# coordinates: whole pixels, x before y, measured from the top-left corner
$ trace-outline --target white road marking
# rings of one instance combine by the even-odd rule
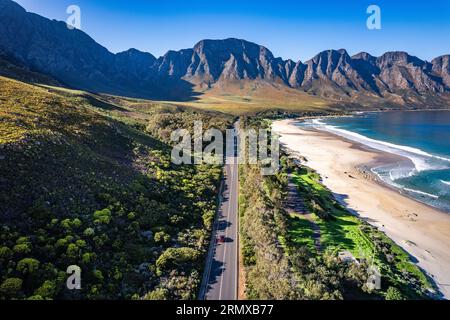
[[[231,206],[231,201],[233,186],[233,170],[231,170],[231,166],[229,166],[230,174],[229,176],[231,181],[230,186],[228,202],[228,208],[227,212],[226,221],[230,220],[229,219]],[[223,276],[224,277],[225,272],[222,271],[221,276],[219,294],[219,300],[222,300]],[[227,248],[227,244],[225,243],[227,242],[223,243],[224,247],[223,259],[222,260],[225,267],[225,259]],[[227,239],[228,235],[228,227],[226,227],[225,232],[225,239]]]
[[[236,218],[235,239],[236,243],[235,247],[236,251],[235,256],[236,254],[236,259],[235,284],[235,286],[236,284],[234,296],[235,294],[235,300],[238,300],[238,291],[239,285],[238,281],[239,265],[239,251],[238,234],[239,224],[238,222],[240,217],[239,216],[239,205],[238,207],[239,194],[237,194],[236,205],[236,213],[237,217]],[[239,167],[237,163],[235,170],[236,170],[237,179],[235,180],[239,181]],[[238,190],[239,186],[238,182],[237,184],[236,182],[236,189]]]

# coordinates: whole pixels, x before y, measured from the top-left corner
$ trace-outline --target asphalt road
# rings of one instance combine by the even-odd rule
[[[225,177],[221,202],[219,212],[218,223],[215,234],[214,243],[211,259],[206,271],[208,279],[205,291],[205,300],[237,300],[238,282],[238,186],[238,166],[236,158],[236,154],[227,157],[225,168]],[[222,243],[215,241],[223,235],[226,241]]]

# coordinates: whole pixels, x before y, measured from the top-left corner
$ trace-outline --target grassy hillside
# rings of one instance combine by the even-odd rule
[[[314,221],[320,228],[320,240],[323,250],[338,251],[349,251],[360,261],[372,263],[378,267],[382,276],[382,290],[378,293],[383,294],[390,286],[400,291],[405,298],[414,299],[427,297],[429,289],[435,289],[423,271],[412,262],[408,254],[383,233],[357,217],[351,214],[336,201],[331,192],[319,181],[321,176],[305,167],[295,169],[293,174],[294,182],[298,185],[300,196],[304,199],[309,211],[313,213]],[[297,223],[289,223],[290,234],[289,239],[293,241],[294,247],[296,243],[306,242],[312,231],[311,226],[299,228]]]
[[[231,83],[224,86],[218,86],[205,90],[201,90],[201,93],[196,100],[190,102],[176,103],[178,105],[193,107],[205,110],[212,110],[234,115],[249,115],[264,112],[270,110],[279,110],[293,113],[312,112],[335,112],[341,110],[343,106],[337,106],[334,102],[330,102],[295,89],[292,89],[282,85],[271,84],[255,81],[243,81],[236,83]],[[166,102],[170,104],[174,102]]]
[[[276,111],[280,112],[301,115],[307,113],[340,113],[353,110],[379,110],[400,109],[411,110],[418,109],[449,108],[450,95],[433,96],[431,95],[421,96],[411,93],[407,95],[407,101],[396,94],[385,98],[373,95],[355,94],[351,96],[327,98],[275,83],[271,84],[261,81],[243,81],[218,85],[206,89],[195,87],[198,94],[193,101],[185,102],[176,102],[166,101],[161,103],[195,108],[203,110],[210,110],[235,115],[252,115]]]
[[[170,148],[166,129],[173,125],[190,125],[195,118],[225,129],[231,119],[220,114],[213,114],[137,101],[27,84],[0,77],[0,220],[1,224],[0,247],[0,298],[39,299],[111,298],[184,299],[195,298],[201,275],[203,261],[215,208],[216,191],[221,175],[220,167],[204,166],[173,166],[170,161]],[[76,264],[82,268],[82,291],[70,291],[66,289],[66,267]],[[167,117],[170,113],[164,129],[148,121],[157,117]]]

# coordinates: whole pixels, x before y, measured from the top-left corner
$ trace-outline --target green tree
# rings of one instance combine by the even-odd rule
[[[94,270],[93,273],[94,277],[101,282],[103,282],[104,278],[102,271],[97,269],[98,270]]]
[[[16,242],[16,244],[30,244],[30,239],[31,238],[27,237],[21,236],[23,237],[19,237]]]
[[[75,244],[80,248],[85,248],[87,244],[86,241],[79,239],[80,240],[76,240]]]
[[[69,219],[63,219],[65,220],[61,221],[61,226],[65,229],[67,230],[65,231],[70,231],[71,229],[71,220]]]
[[[0,248],[0,260],[4,261],[8,261],[11,258],[12,254],[12,250],[5,246],[1,247]]]
[[[74,259],[78,258],[80,253],[80,249],[77,245],[72,243],[68,245],[66,253],[68,257]]]
[[[160,271],[164,271],[176,269],[181,268],[185,269],[191,267],[198,262],[199,256],[200,258],[200,253],[196,250],[191,248],[185,247],[180,248],[169,248],[164,251],[158,259],[156,263],[157,266]]]
[[[86,237],[91,237],[95,235],[95,233],[94,229],[89,227],[90,228],[86,228],[83,233]]]
[[[22,279],[16,278],[8,278],[1,284],[0,289],[0,293],[5,296],[9,298],[17,297],[17,296],[21,289],[23,283]]]
[[[27,273],[31,274],[38,270],[39,268],[40,262],[37,260],[33,258],[25,258],[21,260],[20,260],[17,265],[17,270],[23,273]]]
[[[95,253],[91,253],[87,252],[82,255],[82,259],[83,263],[88,264],[92,262],[96,259],[96,255]]]
[[[73,227],[78,229],[79,228],[82,226],[82,221],[80,219],[76,218],[71,222],[71,224]]]
[[[397,288],[393,287],[389,287],[386,293],[385,299],[388,300],[403,300],[405,299],[402,294]]]
[[[170,235],[168,234],[164,231],[160,231],[160,232],[155,233],[154,239],[156,243],[166,243],[170,241]]]
[[[13,247],[13,251],[16,253],[21,254],[27,254],[31,252],[31,245],[28,243],[21,243],[23,244],[18,244]]]
[[[39,288],[35,290],[34,295],[35,296],[39,296],[44,299],[53,299],[55,296],[57,291],[57,287],[55,282],[50,280],[46,280]]]
[[[107,208],[105,208],[105,209],[97,211],[95,211],[93,215],[95,225],[96,224],[109,224],[111,221],[111,211]]]
[[[144,300],[159,300],[159,301],[163,300],[167,300],[169,297],[169,293],[167,289],[163,288],[158,288],[150,292],[145,295]]]
[[[203,223],[207,230],[211,230],[214,222],[215,217],[215,213],[213,210],[209,210],[202,215]]]

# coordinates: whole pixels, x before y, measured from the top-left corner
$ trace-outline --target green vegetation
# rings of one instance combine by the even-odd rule
[[[170,160],[170,143],[168,133],[171,128],[192,126],[193,120],[201,120],[207,125],[225,129],[233,119],[218,113],[201,112],[193,109],[160,105],[137,100],[95,95],[77,91],[30,85],[0,77],[0,201],[1,205],[0,260],[0,299],[135,299],[139,298],[192,299],[196,297],[216,204],[216,196],[222,173],[219,166],[173,166]],[[67,277],[66,270],[69,265],[79,265],[82,270],[82,291],[69,291],[65,286]]]
[[[293,245],[301,247],[307,247],[311,251],[315,251],[315,246],[313,237],[314,233],[311,224],[312,223],[300,215],[296,214],[291,214],[287,217],[287,221],[289,226],[288,232],[288,236]],[[285,238],[281,237],[283,244],[287,244]]]
[[[283,202],[288,181],[286,172],[292,164],[284,156],[281,160],[282,169],[278,174],[271,176],[260,176],[260,165],[249,165],[241,166],[240,171],[241,194],[240,196],[241,234],[242,252],[246,274],[246,296],[250,299],[338,299],[342,298],[341,289],[345,284],[360,275],[353,268],[343,269],[337,261],[329,254],[323,260],[316,258],[307,242],[300,239],[301,233],[308,228],[300,221],[295,222],[304,229],[299,232],[289,232],[289,224],[296,218],[288,217],[283,208]],[[269,124],[265,121],[261,121],[256,118],[251,119],[247,118],[243,122],[246,126],[257,127],[263,127]]]
[[[264,183],[264,179],[261,175],[259,166],[247,166],[240,167],[241,199],[240,205],[241,225],[241,241],[243,258],[246,274],[247,289],[246,294],[248,299],[294,299],[299,297],[289,284],[295,279],[290,271],[289,264],[278,241],[279,230],[283,224],[280,207],[281,195],[278,188],[265,189],[270,186]]]
[[[401,295],[411,299],[424,298],[429,295],[429,291],[433,286],[422,271],[412,263],[408,254],[385,235],[372,226],[355,216],[351,214],[336,201],[329,190],[321,184],[319,175],[305,167],[297,168],[293,176],[298,186],[300,195],[306,202],[309,210],[314,214],[316,224],[320,227],[321,237],[321,244],[323,248],[337,252],[342,251],[349,251],[361,262],[370,264],[374,263],[379,269],[382,276],[382,290],[376,294],[387,295],[387,289],[395,287]],[[291,224],[289,228],[296,230],[298,226]],[[302,231],[302,235],[307,236],[307,232]]]
[[[361,267],[340,264],[333,252],[328,252],[319,258],[312,249],[313,244],[309,240],[301,239],[303,231],[305,236],[311,233],[301,219],[291,226],[291,219],[282,208],[283,192],[287,185],[287,175],[283,172],[274,176],[261,177],[258,165],[241,167],[241,190],[244,201],[240,203],[241,221],[241,239],[243,247],[242,251],[246,273],[246,296],[250,299],[342,299],[346,293],[358,287],[356,283],[364,283],[365,279]],[[303,227],[301,231],[292,231],[294,225]],[[361,298],[364,294],[359,290],[356,296]]]
[[[386,293],[386,300],[404,300],[404,298],[400,291],[397,288],[393,287],[389,287]]]
[[[233,122],[233,117],[219,112],[204,111],[197,105],[185,106],[93,94],[54,87],[30,85],[0,77],[0,222],[0,299],[196,299],[216,208],[216,198],[222,174],[222,167],[209,165],[175,166],[170,162],[170,133],[177,128],[188,128],[192,133],[194,121],[202,121],[205,129],[215,127],[223,130]],[[335,201],[330,191],[321,184],[319,176],[307,168],[298,166],[283,154],[280,173],[272,176],[260,176],[260,165],[241,165],[240,170],[240,184],[241,247],[246,274],[247,297],[253,299],[311,299],[382,298],[395,300],[427,297],[431,284],[421,270],[411,262],[408,255],[381,232],[353,215]],[[292,173],[300,194],[313,216],[312,222],[297,214],[287,214],[283,208],[288,180],[288,173]],[[82,291],[69,291],[66,287],[66,268],[76,264],[82,268]],[[373,262],[382,273],[382,290],[372,291],[367,288],[367,269]],[[246,127],[268,127],[271,123],[258,117],[241,119]],[[350,251],[360,263],[343,264],[337,257],[342,250]],[[316,247],[313,238],[314,222],[320,230],[320,251]],[[280,112],[272,112],[269,116],[279,116]]]
[[[240,173],[241,182],[240,195],[241,235],[243,260],[246,272],[247,298],[252,299],[419,299],[429,297],[429,290],[432,286],[422,271],[411,262],[408,255],[381,232],[350,213],[335,200],[332,194],[321,182],[318,174],[305,167],[300,166],[284,154],[281,158],[281,169],[278,175],[261,177],[259,165],[252,165],[241,166]],[[288,214],[282,207],[286,194],[289,173],[298,187],[299,195],[304,201],[308,210],[312,213],[312,221],[297,213]],[[374,290],[368,285],[369,275],[368,271],[373,263],[380,269],[382,290]],[[255,117],[243,121],[247,126],[258,127],[268,127],[268,122]],[[343,251],[350,251],[357,259],[357,263],[342,262],[338,254]],[[320,231],[320,248],[316,247],[313,236],[317,227]]]

